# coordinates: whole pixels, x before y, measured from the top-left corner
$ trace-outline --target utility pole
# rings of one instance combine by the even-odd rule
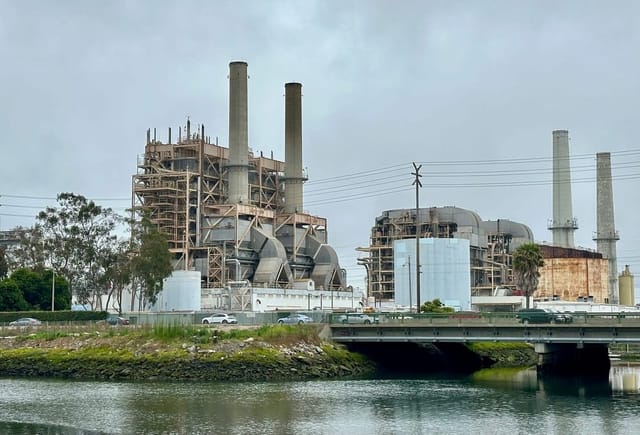
[[[408,258],[406,265],[407,265],[408,276],[409,286],[409,312],[412,312],[412,299],[411,292],[412,294],[411,275],[411,258],[409,255]]]
[[[423,165],[417,165],[413,161],[414,172],[410,173],[416,177],[411,185],[415,185],[416,191],[416,217],[415,215],[416,237],[416,299],[417,313],[420,313],[420,295],[421,287],[420,264],[420,231],[419,208],[419,189],[422,185],[420,179],[422,176],[419,172],[422,166]]]

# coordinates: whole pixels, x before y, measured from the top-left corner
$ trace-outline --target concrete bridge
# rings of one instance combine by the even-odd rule
[[[372,324],[352,323],[361,320],[357,317],[333,316],[330,324],[333,340],[348,345],[369,343],[369,347],[376,343],[382,346],[393,343],[433,344],[479,342],[522,342],[531,343],[538,355],[538,368],[542,371],[600,373],[609,369],[608,345],[615,343],[640,343],[640,314],[634,313],[573,314],[571,323],[554,324],[550,323],[524,325],[518,322],[514,313],[478,313],[431,315],[413,314],[389,314],[371,315]]]

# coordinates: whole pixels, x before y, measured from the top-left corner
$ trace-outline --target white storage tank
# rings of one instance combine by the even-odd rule
[[[173,271],[170,277],[165,279],[163,285],[163,289],[158,296],[156,304],[150,308],[153,311],[198,311],[201,307],[201,294],[200,283],[201,275],[199,271]]]

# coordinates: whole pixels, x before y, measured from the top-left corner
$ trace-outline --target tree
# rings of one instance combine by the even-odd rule
[[[13,272],[10,277],[0,281],[0,311],[45,310],[51,310],[52,283],[51,281],[53,274],[51,270],[40,269],[32,270],[23,268]],[[55,290],[55,308],[59,310],[64,309],[70,309],[71,296],[69,290],[68,284],[64,278],[56,275]]]
[[[29,309],[29,305],[25,300],[21,291],[16,282],[10,279],[4,279],[0,281],[0,311],[25,311]]]
[[[109,256],[104,259],[105,273],[102,279],[102,284],[106,290],[107,296],[105,307],[100,307],[102,310],[108,308],[113,298],[119,313],[122,314],[122,297],[124,289],[131,284],[132,278],[132,256],[130,250],[131,243],[128,239],[119,243]]]
[[[142,216],[140,220],[131,223],[132,227],[132,238],[131,242],[132,254],[130,266],[132,287],[131,310],[133,306],[137,290],[141,291],[139,300],[153,304],[157,301],[157,297],[163,287],[163,280],[172,273],[171,255],[168,249],[168,242],[166,236],[151,222],[147,216]]]
[[[539,246],[534,243],[525,243],[517,248],[513,256],[513,268],[515,276],[515,280],[517,287],[524,291],[526,302],[526,308],[528,309],[530,305],[530,296],[534,293],[538,286],[540,274],[538,270],[544,263]]]
[[[432,301],[428,301],[421,305],[420,310],[421,312],[438,313],[448,313],[456,311],[451,307],[447,307],[437,298]]]
[[[6,256],[9,270],[16,270],[22,268],[32,269],[43,268],[45,263],[45,247],[42,233],[40,225],[37,224],[29,228],[19,226],[11,230],[16,234],[18,239],[18,243],[9,247],[6,252]]]
[[[114,231],[122,219],[109,208],[103,208],[83,196],[72,193],[60,193],[57,198],[59,207],[48,207],[38,214],[36,226],[42,236],[42,241],[45,248],[45,259],[49,261],[56,272],[67,279],[74,295],[79,303],[94,306],[104,290],[101,284],[105,270],[104,259],[109,258],[118,241]]]
[[[8,264],[6,258],[6,252],[4,248],[0,247],[0,279],[2,279],[6,277],[8,272]]]

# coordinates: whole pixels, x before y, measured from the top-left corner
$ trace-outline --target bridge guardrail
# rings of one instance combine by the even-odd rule
[[[520,324],[515,312],[466,312],[444,313],[408,313],[386,312],[377,312],[375,313],[350,313],[330,314],[327,319],[329,324],[347,324],[354,325],[361,324],[365,325],[378,324],[422,324],[449,325],[462,324],[466,325],[475,324]],[[640,312],[591,313],[585,312],[562,313],[570,314],[573,320],[569,323],[598,325],[611,324],[630,324],[640,323]],[[363,315],[368,317],[372,320],[368,322],[359,322]]]

